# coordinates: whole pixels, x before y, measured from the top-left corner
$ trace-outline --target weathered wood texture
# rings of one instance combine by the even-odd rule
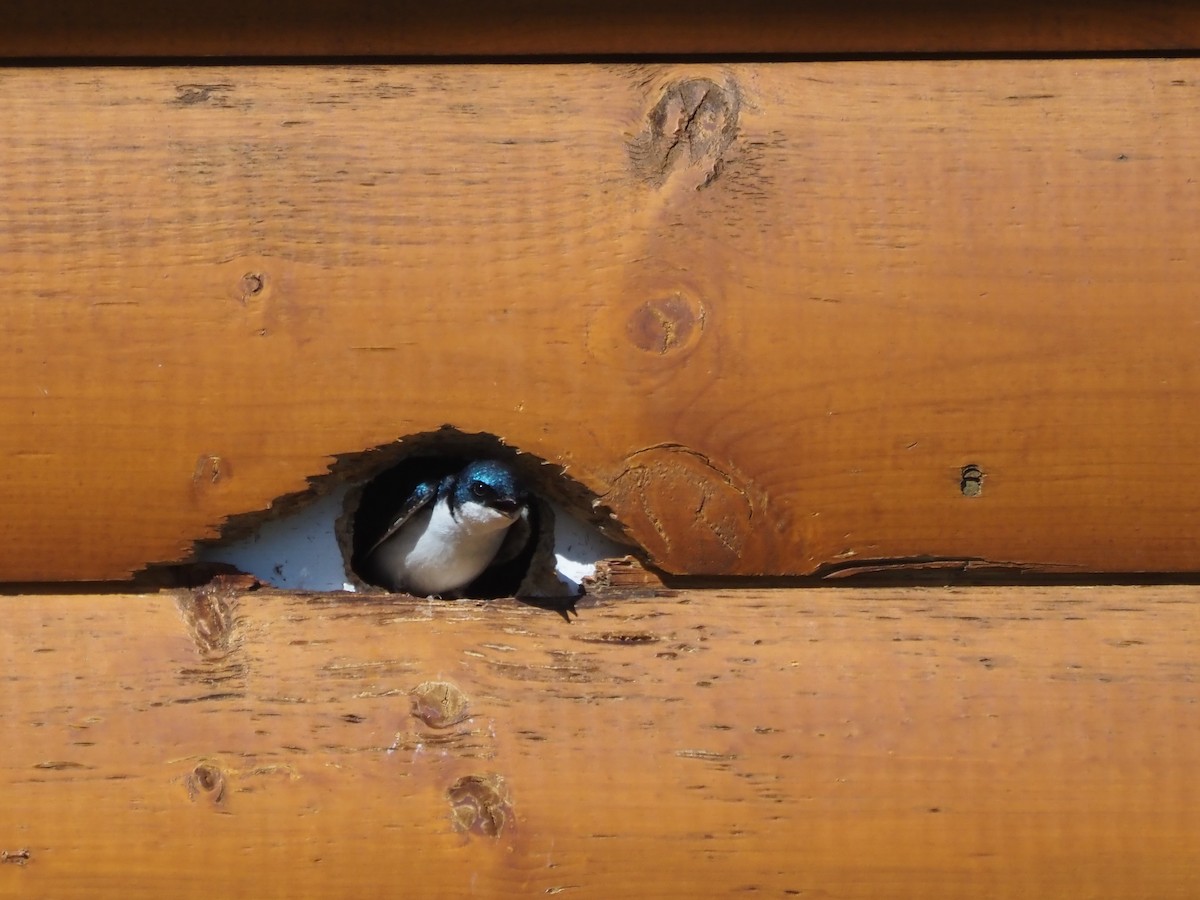
[[[1200,244],[1200,60],[1103,60],[652,65],[28,69],[0,70],[0,285],[0,456],[3,460],[0,579],[108,579],[182,556],[230,515],[261,510],[323,471],[331,458],[448,424],[488,434],[561,466],[613,509],[658,565],[676,573],[781,574],[929,556],[1081,570],[1200,569],[1200,481],[1190,477],[1200,436]],[[980,466],[983,494],[964,496],[962,469]]]
[[[706,592],[602,603],[568,625],[551,613],[519,606],[258,596],[185,599],[188,624],[170,596],[5,598],[0,642],[1,720],[0,896],[57,898],[478,896],[677,897],[776,896],[965,898],[1194,898],[1200,891],[1200,815],[1196,587]]]
[[[0,38],[0,56],[91,56],[409,54],[870,53],[1015,51],[1181,50],[1200,47],[1200,14],[1188,0],[1141,0],[1138,4],[1108,0],[1009,0],[1003,3],[963,3],[958,0],[810,0],[788,3],[754,0],[733,4],[701,0],[610,0],[601,4],[579,0],[459,0],[447,3],[310,0],[212,0],[200,5],[156,0],[7,0]]]

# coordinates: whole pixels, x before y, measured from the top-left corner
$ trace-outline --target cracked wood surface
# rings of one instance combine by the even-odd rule
[[[1200,482],[1191,478],[1200,404],[1197,221],[1200,216],[1200,59],[980,60],[956,61],[285,67],[11,68],[0,72],[0,108],[8,125],[0,150],[0,458],[4,459],[1,581],[106,580],[184,558],[230,516],[260,513],[341,458],[445,425],[490,434],[559,467],[607,505],[660,568],[685,575],[791,575],[927,561],[1075,571],[1196,571]]]
[[[735,895],[863,897],[1192,898],[1200,888],[1195,849],[1200,826],[1196,587],[753,590],[698,592],[588,602],[573,622],[521,605],[249,594],[211,588],[191,594],[3,597],[0,758],[0,897],[161,897],[568,896],[657,898]]]
[[[402,0],[382,4],[365,0],[291,0],[285,5],[273,0],[210,0],[202,5],[136,0],[7,0],[0,38],[0,56],[135,56],[410,55],[792,53],[927,53],[1152,50],[1182,50],[1200,47],[1200,14],[1187,0],[1142,0],[1136,4],[1111,0],[1009,0],[1002,4],[964,4],[956,0],[813,0],[788,4],[767,0],[745,0],[738,4],[693,0],[685,5],[661,0],[608,0],[603,5],[572,0],[462,0],[440,5]]]

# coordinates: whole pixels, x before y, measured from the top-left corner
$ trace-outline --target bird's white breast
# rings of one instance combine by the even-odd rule
[[[448,503],[443,499],[420,511],[391,539],[375,551],[376,565],[391,575],[396,586],[420,595],[446,594],[464,587],[481,574],[498,552],[512,519],[482,504],[466,503],[459,509],[457,518],[451,516]]]

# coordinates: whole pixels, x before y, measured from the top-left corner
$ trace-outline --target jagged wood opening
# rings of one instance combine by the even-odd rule
[[[492,459],[508,464],[531,495],[531,538],[524,551],[508,563],[490,569],[461,593],[468,598],[489,599],[503,596],[558,597],[578,595],[580,582],[599,559],[637,552],[607,509],[598,505],[597,495],[567,476],[561,467],[512,447],[493,434],[463,432],[448,425],[438,430],[406,436],[392,443],[337,457],[328,474],[311,479],[308,491],[279,498],[267,512],[239,516],[225,524],[222,539],[198,546],[196,560],[230,564],[274,586],[300,590],[349,590],[375,592],[383,590],[362,564],[364,556],[390,524],[403,501],[420,481],[460,470],[472,459]]]

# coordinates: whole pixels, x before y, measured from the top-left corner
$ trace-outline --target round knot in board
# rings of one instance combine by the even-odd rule
[[[647,115],[643,130],[629,143],[629,154],[637,176],[659,188],[677,175],[688,187],[698,190],[706,187],[719,176],[726,153],[736,138],[740,101],[735,84],[723,86],[707,78],[697,77],[682,79],[666,86],[657,102]]]

